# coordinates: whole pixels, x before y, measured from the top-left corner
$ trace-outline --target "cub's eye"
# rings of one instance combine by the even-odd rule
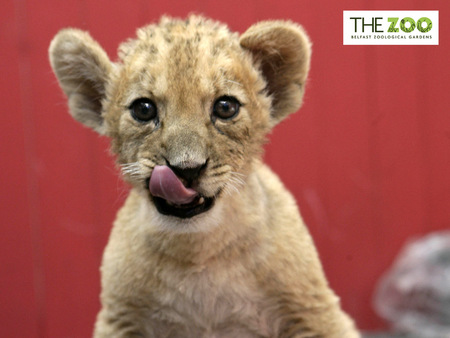
[[[132,102],[129,108],[131,115],[136,121],[145,123],[150,121],[155,118],[156,118],[157,114],[157,109],[155,104],[152,100],[145,98],[139,98]]]
[[[228,119],[232,118],[238,114],[241,105],[239,101],[235,98],[230,96],[222,96],[216,100],[213,106],[213,114],[217,117],[221,119]]]

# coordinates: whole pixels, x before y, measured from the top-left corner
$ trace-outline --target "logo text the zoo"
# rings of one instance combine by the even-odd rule
[[[344,23],[343,21],[344,32],[343,41],[344,45],[439,45],[439,11],[344,11],[343,15]]]

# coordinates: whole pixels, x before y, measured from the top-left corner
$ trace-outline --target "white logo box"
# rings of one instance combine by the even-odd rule
[[[343,13],[343,45],[439,45],[439,11],[435,10],[420,10],[376,11],[354,10],[345,10]],[[393,32],[389,32],[389,27],[393,27],[399,31]],[[403,25],[403,31],[401,25],[401,19],[406,19],[407,22]],[[411,21],[416,27],[409,32],[404,32],[411,29]],[[431,22],[431,29],[426,32],[421,32],[426,29]],[[396,17],[399,20],[393,25]],[[421,23],[421,27],[417,27]]]

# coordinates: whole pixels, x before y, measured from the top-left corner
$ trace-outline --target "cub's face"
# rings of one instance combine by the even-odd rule
[[[265,84],[252,64],[251,58],[243,51],[236,36],[232,36],[222,27],[214,29],[179,22],[163,30],[159,27],[150,27],[140,31],[136,40],[121,47],[123,60],[110,85],[110,93],[104,111],[107,134],[111,136],[114,150],[117,154],[126,179],[139,188],[149,189],[151,199],[162,213],[184,217],[192,217],[213,207],[216,198],[223,194],[238,189],[252,161],[259,155],[264,137],[269,129],[270,102],[264,92]],[[155,193],[149,184],[155,166],[166,166],[173,171],[185,187],[194,190],[199,196],[188,203],[181,203],[176,197],[172,198],[163,192]],[[165,176],[161,175],[161,183],[166,190],[175,189],[176,183],[166,183]],[[184,188],[179,193],[183,196]]]
[[[241,189],[254,162],[260,158],[265,137],[271,127],[288,114],[299,108],[308,69],[310,50],[308,40],[299,26],[283,22],[266,22],[253,26],[241,37],[228,31],[226,26],[194,16],[185,21],[163,18],[159,25],[150,25],[139,30],[137,38],[120,45],[120,62],[111,63],[101,48],[86,33],[75,30],[64,30],[55,37],[50,48],[52,65],[68,98],[72,115],[85,124],[110,137],[125,179],[138,189],[143,190],[160,214],[180,218],[191,218],[209,211],[222,196]]]

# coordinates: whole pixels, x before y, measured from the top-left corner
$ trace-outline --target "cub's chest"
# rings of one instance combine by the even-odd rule
[[[162,270],[154,276],[159,285],[152,291],[153,305],[153,317],[162,321],[177,324],[183,327],[189,327],[193,330],[203,330],[203,332],[218,332],[216,336],[221,337],[220,332],[232,327],[239,331],[241,336],[266,335],[266,320],[263,315],[263,300],[265,299],[254,278],[242,265],[228,265],[224,268],[204,266],[192,267],[176,273],[171,273]],[[230,332],[224,335],[229,336]]]

